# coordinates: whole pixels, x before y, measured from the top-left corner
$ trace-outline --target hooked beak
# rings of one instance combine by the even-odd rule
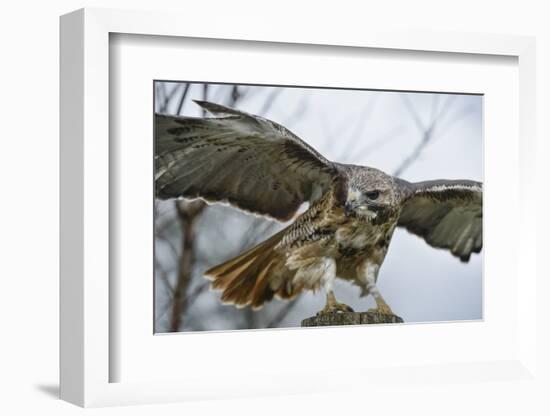
[[[358,205],[348,201],[344,206],[344,213],[346,217],[354,215],[357,209],[361,209],[364,208],[361,213],[362,214],[367,215],[371,212],[375,216],[383,210],[383,206],[371,204],[364,204]]]

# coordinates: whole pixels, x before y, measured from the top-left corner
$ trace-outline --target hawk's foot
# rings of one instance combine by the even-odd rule
[[[317,315],[328,314],[341,313],[350,312],[354,312],[354,310],[349,306],[343,303],[338,302],[334,301],[336,302],[327,302],[327,303],[322,310],[317,313]]]
[[[395,315],[389,306],[390,305],[384,304],[380,305],[379,305],[375,308],[371,308],[367,311],[386,315]]]
[[[340,313],[351,312],[355,311],[349,306],[343,303],[337,302],[333,291],[329,290],[327,293],[327,300],[325,305],[323,309],[317,313],[317,315],[328,314]]]
[[[324,308],[317,312],[317,315],[323,315],[332,313],[336,313],[353,312],[353,309],[344,303],[341,303],[337,301],[332,290],[327,293],[327,302]]]

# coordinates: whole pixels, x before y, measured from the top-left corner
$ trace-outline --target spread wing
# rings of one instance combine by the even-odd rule
[[[472,252],[479,253],[482,248],[482,184],[478,182],[465,180],[437,180],[415,183],[403,182],[409,196],[406,199],[397,225],[404,227],[410,232],[421,237],[431,246],[450,250],[452,254],[467,262]]]
[[[210,202],[222,202],[229,203],[243,210],[285,221],[291,218],[303,202],[317,199],[330,188],[338,174],[335,166],[291,132],[282,126],[269,120],[216,104],[202,101],[195,102],[216,117],[198,118],[155,114],[156,172],[156,196],[163,199],[179,197],[204,199]]]

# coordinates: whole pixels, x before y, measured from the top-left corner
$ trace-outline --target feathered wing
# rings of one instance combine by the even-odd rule
[[[416,183],[410,183],[403,181],[407,196],[399,218],[398,225],[421,237],[430,245],[434,247],[447,249],[455,256],[466,262],[470,259],[471,253],[479,253],[482,248],[482,184],[478,182],[465,180],[436,180]]]
[[[269,120],[216,104],[202,101],[195,101],[215,117],[197,118],[155,114],[156,157],[156,193],[159,198],[185,197],[190,198],[202,198],[210,202],[226,202],[246,211],[285,221],[291,218],[303,202],[309,201],[314,197],[318,197],[330,188],[337,175],[336,167],[286,128]]]

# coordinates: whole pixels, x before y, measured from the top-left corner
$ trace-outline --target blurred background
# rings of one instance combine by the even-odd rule
[[[482,96],[468,95],[285,87],[169,82],[156,82],[155,86],[155,112],[193,116],[205,115],[193,99],[209,100],[268,118],[285,126],[330,160],[338,162],[372,166],[411,181],[438,179],[464,179],[483,180]],[[209,291],[209,282],[202,275],[208,268],[225,261],[260,242],[286,225],[275,221],[246,214],[227,206],[206,204],[201,201],[172,200],[168,201],[155,200],[155,332],[166,332],[294,327],[323,308],[326,294],[305,292],[290,302],[274,300],[258,311],[221,304],[219,292]],[[445,251],[432,248],[421,239],[397,228],[379,276],[378,286],[393,311],[407,322],[419,322],[482,319],[482,253],[473,255],[469,263],[462,263]],[[355,311],[364,311],[374,306],[373,298],[359,298],[360,289],[350,283],[338,280],[335,289],[338,300],[352,306]]]

